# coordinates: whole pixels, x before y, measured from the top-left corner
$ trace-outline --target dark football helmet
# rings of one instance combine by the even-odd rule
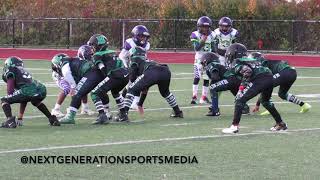
[[[235,43],[231,45],[227,48],[225,55],[226,62],[227,66],[230,66],[235,59],[240,58],[246,56],[247,56],[247,50],[246,46],[242,45],[244,44],[237,43]]]
[[[252,52],[249,56],[256,59],[263,58],[263,54],[259,52]]]
[[[88,42],[87,41],[87,45],[91,46],[93,48],[93,52],[97,52],[106,50],[107,48],[109,43],[107,38],[105,38],[107,37],[101,34],[96,34],[92,36],[91,36]]]
[[[222,17],[219,21],[219,28],[221,32],[226,33],[230,32],[232,27],[232,20],[228,17]]]
[[[91,60],[93,53],[94,55],[93,51],[93,48],[91,46],[87,45],[82,45],[78,50],[77,55],[80,59],[81,60]]]
[[[201,64],[205,66],[210,63],[213,62],[219,62],[219,57],[216,53],[210,52],[206,52],[208,53],[203,54],[201,58],[200,57]]]
[[[202,34],[208,35],[210,33],[212,25],[212,20],[207,16],[203,16],[199,18],[197,22],[198,31]]]

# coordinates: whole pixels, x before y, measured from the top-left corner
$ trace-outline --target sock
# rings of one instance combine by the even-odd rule
[[[61,105],[56,103],[54,107],[55,110],[60,110]]]
[[[218,102],[218,93],[216,92],[212,92],[211,101],[212,99],[211,106],[213,112],[218,112],[219,111]]]
[[[10,104],[6,103],[4,104],[2,104],[2,108],[4,112],[6,117],[8,118],[12,117],[12,113]]]
[[[89,109],[88,104],[89,103],[82,103],[82,109],[85,110]]]
[[[175,97],[171,92],[166,98],[165,98],[168,103],[170,106],[171,107],[173,108],[177,106],[177,103]]]
[[[119,96],[115,98],[115,100],[119,110],[123,108],[124,108],[124,99],[120,94]]]
[[[303,106],[304,104],[305,103],[292,94],[289,93],[287,96],[287,101],[297,104],[300,106]]]
[[[208,91],[209,87],[207,86],[202,86],[202,97],[208,97]]]
[[[126,97],[124,101],[124,107],[125,111],[127,111],[128,112],[132,104],[134,99],[134,95],[129,93],[128,94],[127,92]]]
[[[104,105],[103,105],[101,100],[100,100],[96,102],[95,103],[96,110],[99,112],[100,115],[100,112],[104,112]]]
[[[126,87],[125,89],[123,89],[122,93],[122,97],[125,97],[127,93],[127,92],[128,91]]]
[[[45,104],[41,103],[36,107],[48,118],[52,117],[51,116],[51,114],[47,108]]]
[[[105,113],[109,113],[110,111],[109,107],[109,103],[107,104],[103,104],[104,109]]]
[[[198,85],[193,85],[193,97],[197,97],[198,87]]]
[[[132,104],[135,105],[137,105],[140,100],[140,97],[139,96],[135,96]]]

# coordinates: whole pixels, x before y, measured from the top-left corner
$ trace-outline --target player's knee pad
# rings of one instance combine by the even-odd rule
[[[208,87],[209,85],[209,80],[204,80],[203,86],[204,86]]]
[[[196,85],[198,85],[199,84],[200,78],[194,78],[193,84]]]
[[[287,93],[279,92],[278,91],[278,95],[281,99],[286,100],[288,95]]]

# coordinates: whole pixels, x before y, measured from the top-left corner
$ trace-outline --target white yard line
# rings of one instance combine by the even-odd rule
[[[25,152],[48,151],[52,150],[69,149],[81,148],[94,147],[103,147],[107,146],[124,145],[130,145],[134,144],[135,145],[139,144],[156,143],[169,142],[182,141],[191,140],[208,139],[221,138],[230,137],[234,137],[251,136],[256,135],[277,134],[285,134],[283,133],[272,132],[266,131],[260,131],[262,132],[242,133],[244,134],[238,133],[240,134],[222,135],[224,134],[218,135],[204,135],[198,136],[178,137],[174,137],[155,139],[133,140],[126,141],[108,142],[104,143],[86,144],[75,145],[55,146],[44,147],[32,148],[20,149],[8,150],[4,150],[0,151],[0,154],[18,153]],[[320,131],[320,128],[307,128],[303,129],[297,129],[287,130],[286,132],[292,133],[295,132],[316,131]]]
[[[159,125],[164,127],[173,126],[184,126],[191,125],[200,124],[198,123],[178,123],[174,124],[167,124]]]

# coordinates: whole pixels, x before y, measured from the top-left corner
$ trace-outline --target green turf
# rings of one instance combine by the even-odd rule
[[[169,65],[174,77],[171,82],[171,88],[184,112],[185,119],[173,119],[167,118],[171,112],[166,102],[157,91],[156,87],[151,88],[145,103],[146,111],[144,117],[140,117],[136,112],[130,112],[130,117],[133,122],[128,124],[112,124],[101,126],[90,125],[96,116],[78,116],[76,125],[64,125],[60,127],[48,127],[46,118],[38,116],[42,114],[29,104],[26,112],[25,125],[16,129],[0,129],[0,179],[140,179],[265,179],[319,179],[320,175],[319,155],[320,151],[319,139],[320,135],[320,124],[319,97],[301,97],[301,99],[309,102],[313,107],[312,111],[305,114],[298,113],[300,109],[297,105],[284,103],[276,105],[284,120],[288,123],[289,129],[288,133],[269,133],[269,129],[274,123],[270,116],[262,117],[257,115],[243,116],[239,135],[233,136],[222,136],[221,129],[229,126],[232,120],[233,106],[234,99],[229,92],[224,92],[220,97],[221,111],[222,115],[217,118],[206,117],[207,108],[203,106],[192,108],[190,104],[192,81],[192,65]],[[54,155],[121,156],[137,156],[158,155],[165,156],[180,155],[195,156],[199,164],[104,164],[100,165],[94,164],[20,164],[20,158],[25,155],[29,156],[44,155],[50,156]],[[47,84],[48,96],[45,100],[45,104],[51,109],[54,105],[58,90],[52,81],[48,61],[29,61],[24,64],[36,78]],[[299,68],[298,73],[299,78],[290,92],[298,95],[307,94],[319,94],[320,69],[309,69]],[[49,148],[76,145],[96,144],[105,143],[101,146],[45,150],[22,152],[3,152],[12,150],[45,147]],[[5,86],[1,82],[0,87],[1,96],[5,94]],[[284,102],[275,95],[272,101],[279,102]],[[114,100],[111,98],[112,110],[116,110]],[[64,110],[69,105],[70,98],[63,105]],[[13,110],[16,115],[18,106],[14,105]],[[113,142],[127,142],[123,144],[109,144]],[[127,141],[137,141],[131,144]],[[1,110],[0,115],[5,116]],[[273,93],[278,93],[276,88]],[[254,103],[255,99],[249,102]],[[146,140],[155,140],[150,142]]]

